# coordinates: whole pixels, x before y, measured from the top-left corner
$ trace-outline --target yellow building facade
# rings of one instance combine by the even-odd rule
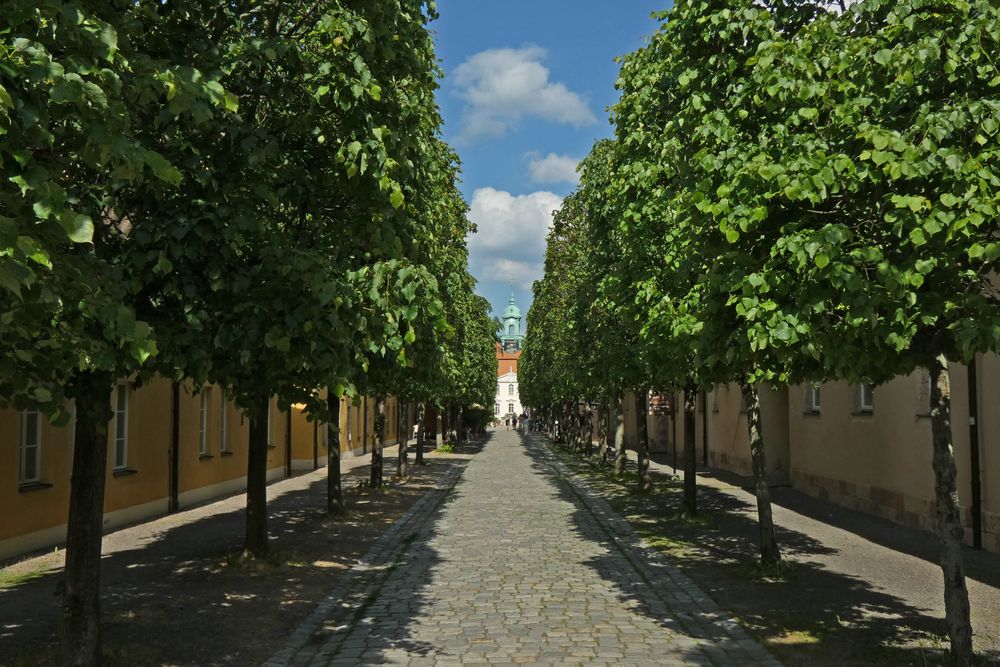
[[[174,385],[170,380],[156,379],[137,388],[122,380],[110,391],[113,415],[110,425],[104,525],[107,531],[170,512],[174,500],[178,510],[245,490],[250,422],[217,386],[207,386],[196,394],[188,384],[176,387],[177,447],[174,451]],[[64,427],[54,427],[37,411],[0,410],[0,504],[5,510],[0,521],[0,561],[38,550],[60,546],[65,541],[75,429],[72,420]],[[271,481],[326,465],[328,451],[325,425],[310,421],[300,405],[284,413],[272,399],[268,421],[269,445],[267,478]],[[346,457],[368,454],[374,438],[375,400],[367,397],[356,406],[343,398],[341,405],[341,452]],[[397,443],[399,406],[394,397],[386,400],[386,445]],[[406,427],[408,433],[414,420],[410,414]],[[172,473],[176,457],[176,478]]]
[[[836,504],[930,531],[936,529],[928,373],[920,370],[876,387],[835,382],[760,390],[761,419],[769,480]],[[977,373],[971,391],[967,366],[951,364],[951,420],[959,499],[962,507],[967,543],[973,544],[974,507],[977,511],[982,548],[1000,553],[1000,412],[991,408],[1000,400],[1000,356],[987,354],[977,357]],[[746,416],[739,386],[719,385],[697,401],[695,437],[698,462],[746,476],[752,475]],[[675,414],[647,417],[651,451],[665,452],[668,461],[680,461],[684,443],[683,394],[674,394]],[[625,408],[626,443],[634,448],[636,435],[634,397],[628,395]],[[976,396],[975,409],[970,409],[970,392]]]

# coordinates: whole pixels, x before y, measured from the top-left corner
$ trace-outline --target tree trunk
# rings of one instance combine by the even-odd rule
[[[416,439],[415,465],[424,465],[424,457],[425,419],[425,405],[422,401],[417,404],[417,413],[416,417],[418,428]]]
[[[445,429],[445,410],[444,406],[440,406],[437,411],[436,431],[435,438],[435,448],[438,448],[445,443],[444,427]]]
[[[964,535],[956,481],[956,467],[953,448],[950,409],[951,396],[948,360],[944,355],[939,355],[929,367],[933,453],[933,467],[935,475],[935,496],[938,526],[941,543],[941,563],[944,579],[945,613],[951,648],[951,654],[955,664],[964,666],[971,664],[973,658],[972,635],[969,601],[960,542]]]
[[[460,406],[457,410],[456,419],[456,442],[462,442],[465,440],[464,435],[464,427],[463,422],[464,412],[464,408]]]
[[[617,475],[621,475],[625,472],[627,460],[627,451],[625,442],[624,403],[622,393],[617,393],[614,397],[613,401],[614,423],[614,449],[615,463],[614,470]]]
[[[64,612],[65,645],[68,664],[80,667],[101,664],[102,658],[100,630],[100,567],[105,488],[107,475],[108,425],[112,417],[109,395],[115,379],[108,373],[82,373],[71,388],[76,404],[76,443],[73,457],[66,545]]]
[[[370,484],[371,488],[380,488],[383,484],[383,455],[385,431],[385,397],[378,394],[375,398],[374,429],[374,437],[371,451]]]
[[[397,468],[397,476],[403,478],[407,475],[408,457],[408,441],[410,436],[408,426],[408,403],[400,401],[398,433],[397,441],[398,445]]]
[[[637,484],[639,491],[644,492],[651,490],[650,464],[649,457],[647,423],[647,393],[645,389],[637,392],[636,411],[637,441],[637,461],[638,465],[637,478]]]
[[[766,477],[766,466],[765,451],[762,437],[759,398],[757,388],[746,383],[741,386],[746,410],[748,425],[748,437],[751,454],[758,514],[760,560],[762,567],[774,566],[780,562],[780,552],[776,542],[769,489]]]
[[[266,481],[268,446],[268,421],[267,416],[270,405],[269,399],[265,398],[258,403],[256,415],[250,418],[249,431],[247,489],[246,522],[245,531],[244,556],[254,558],[264,557],[267,553],[268,539],[266,497]]]
[[[588,403],[588,406],[585,415],[585,430],[586,456],[592,459],[594,450],[593,443],[593,412]]]
[[[697,515],[696,440],[696,415],[697,389],[688,383],[684,391],[684,439],[683,462],[683,504],[685,513],[689,516]]]
[[[341,402],[340,398],[335,396],[328,390],[327,405],[330,416],[330,420],[326,425],[328,432],[327,492],[327,513],[332,514],[340,514],[345,510],[343,498],[341,476],[341,452],[340,411]]]

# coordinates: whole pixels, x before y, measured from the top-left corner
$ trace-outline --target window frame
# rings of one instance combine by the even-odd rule
[[[821,386],[818,384],[810,384],[806,386],[805,410],[807,414],[811,414],[816,415],[821,414],[822,403],[821,394]]]
[[[23,485],[39,483],[41,479],[41,464],[42,430],[41,412],[36,408],[27,408],[21,411],[21,434],[19,446],[19,483]],[[35,423],[34,428],[34,443],[31,448],[34,452],[34,477],[26,477],[26,458],[28,427],[28,415],[34,416]]]
[[[113,470],[119,471],[128,469],[129,436],[128,432],[130,400],[130,392],[127,382],[117,382],[113,394],[113,416],[112,420],[113,428],[112,442],[113,448]],[[119,432],[119,416],[123,414],[124,433]],[[119,451],[118,444],[120,440],[122,444],[121,453],[121,461],[119,461]],[[119,398],[124,397],[124,408],[120,408]]]
[[[210,393],[209,388],[205,388],[200,392],[199,419],[199,455],[203,457],[208,455],[208,416]]]
[[[220,406],[220,419],[219,423],[220,443],[220,453],[229,452],[228,437],[228,408],[229,410],[228,400],[225,395],[221,395]]]
[[[869,383],[861,383],[857,385],[857,413],[869,415],[874,413],[874,386]],[[866,401],[866,390],[868,400]]]

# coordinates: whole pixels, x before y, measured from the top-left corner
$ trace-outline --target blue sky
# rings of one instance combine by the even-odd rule
[[[479,281],[478,291],[489,299],[497,313],[505,307],[512,285],[519,305],[525,314],[531,301],[530,283],[540,277],[545,235],[551,213],[575,186],[573,169],[596,139],[612,135],[606,110],[618,97],[613,85],[619,69],[613,58],[638,48],[657,27],[649,13],[669,7],[669,0],[438,0],[439,19],[430,25],[437,37],[437,52],[445,72],[438,98],[445,121],[444,138],[457,149],[463,163],[462,190],[471,207],[470,216],[481,231],[469,239],[471,271]]]

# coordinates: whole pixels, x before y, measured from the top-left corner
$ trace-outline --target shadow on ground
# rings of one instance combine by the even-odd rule
[[[551,476],[554,484],[562,484],[547,459],[546,449],[552,451],[616,509],[626,515],[639,537],[662,553],[767,646],[784,664],[817,667],[850,665],[950,665],[944,620],[878,589],[871,582],[832,571],[808,559],[832,553],[831,549],[802,533],[778,527],[777,538],[784,555],[794,557],[777,576],[764,576],[757,564],[757,523],[744,513],[756,507],[710,487],[699,486],[699,518],[692,520],[683,516],[681,509],[681,483],[666,476],[654,474],[654,491],[642,494],[635,491],[635,465],[630,461],[628,473],[619,478],[605,465],[583,461],[577,453],[557,445],[545,445],[540,437],[526,444],[542,472]],[[888,538],[864,526],[863,537],[934,562],[936,542],[933,535]],[[833,513],[817,500],[797,498],[791,490],[776,489],[774,502],[822,521]],[[864,522],[851,516],[835,524],[846,530],[860,529]],[[972,557],[975,579],[995,581],[997,572],[983,573]],[[981,655],[983,664],[1000,664],[1000,653]],[[566,500],[571,501],[575,493],[566,491]],[[602,563],[593,566],[603,572]]]
[[[365,552],[369,545],[450,469],[468,463],[461,457],[425,456],[426,466],[414,466],[411,449],[409,475],[403,483],[394,479],[395,460],[385,460],[387,486],[381,489],[364,488],[359,482],[368,477],[367,465],[345,472],[343,484],[348,510],[343,517],[329,517],[324,511],[326,480],[322,476],[300,489],[290,490],[269,501],[270,556],[262,562],[246,563],[239,558],[243,540],[244,510],[241,505],[183,523],[150,533],[132,547],[110,552],[102,560],[102,626],[107,664],[135,666],[171,664],[186,665],[259,664],[283,644],[288,634]],[[14,667],[59,664],[57,643],[61,617],[59,594],[62,565],[36,570],[0,583],[0,665]],[[477,447],[463,444],[460,453],[472,455]]]

